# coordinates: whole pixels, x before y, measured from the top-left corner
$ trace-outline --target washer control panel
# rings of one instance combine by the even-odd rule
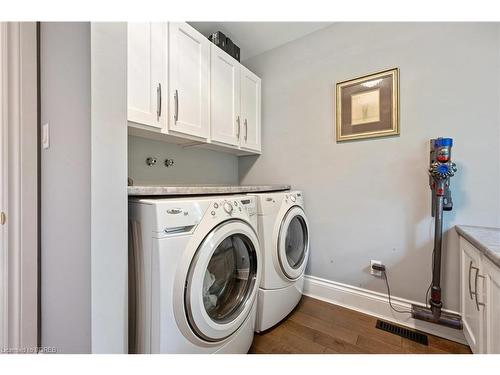
[[[303,201],[302,193],[300,192],[290,192],[290,193],[285,195],[285,202],[291,205],[297,204],[301,204]]]
[[[256,205],[256,201],[254,197],[243,197],[229,197],[215,201],[213,203],[210,209],[210,214],[214,217],[222,215],[232,217],[236,217],[242,215],[247,215],[250,217],[256,214],[257,209]]]
[[[228,202],[224,202],[223,207],[224,211],[228,214],[231,214],[233,210],[233,208],[232,204]]]

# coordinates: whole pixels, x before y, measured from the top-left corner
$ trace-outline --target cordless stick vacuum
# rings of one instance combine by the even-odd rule
[[[441,287],[440,288],[441,266],[442,238],[443,224],[443,211],[451,211],[453,206],[451,197],[450,184],[450,179],[457,170],[456,165],[451,160],[451,148],[454,141],[450,138],[439,138],[430,140],[430,154],[429,181],[432,194],[432,215],[435,219],[433,262],[432,276],[431,297],[429,303],[431,308],[414,305],[412,305],[412,318],[447,326],[456,329],[462,329],[462,321],[459,315],[447,313],[442,311]]]

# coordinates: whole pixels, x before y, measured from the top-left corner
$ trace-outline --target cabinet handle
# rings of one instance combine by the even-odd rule
[[[236,123],[237,121],[237,137],[239,140],[240,136],[240,116],[237,116]]]
[[[483,275],[479,275],[479,268],[475,267],[472,267],[476,270],[475,281],[475,290],[474,295],[475,293],[475,299],[477,311],[480,311],[480,306],[485,306],[485,303],[483,302],[479,302],[478,299],[478,279],[479,277],[484,278],[484,276]]]
[[[157,120],[159,121],[161,114],[162,95],[161,88],[161,83],[159,83],[157,89]]]
[[[473,295],[471,287],[471,277],[472,267],[473,269],[472,265],[472,261],[470,261],[469,272],[469,278],[468,282],[469,288],[470,297],[471,301],[473,299]]]
[[[248,132],[248,128],[247,119],[244,120],[245,131],[245,135],[244,138],[246,142],[247,140]]]
[[[179,103],[178,90],[175,90],[174,97],[175,106],[174,119],[176,123],[178,121],[179,113]]]

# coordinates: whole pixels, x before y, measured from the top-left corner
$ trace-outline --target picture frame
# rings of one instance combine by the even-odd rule
[[[399,119],[399,68],[390,69],[336,83],[336,142],[380,137],[395,136],[400,134]]]

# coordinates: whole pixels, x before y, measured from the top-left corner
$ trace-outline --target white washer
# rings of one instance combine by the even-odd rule
[[[303,194],[299,191],[285,191],[287,192],[252,194],[257,198],[258,216],[258,230],[263,256],[263,272],[258,295],[256,331],[261,332],[277,324],[290,313],[300,300],[302,295],[304,279],[304,271],[306,267],[309,254],[309,228],[303,205]]]
[[[163,199],[130,199],[129,204],[129,238],[130,332],[131,352],[146,353],[246,353],[251,345],[254,331],[257,294],[261,276],[261,256],[257,234],[256,199],[251,196],[234,196]]]

